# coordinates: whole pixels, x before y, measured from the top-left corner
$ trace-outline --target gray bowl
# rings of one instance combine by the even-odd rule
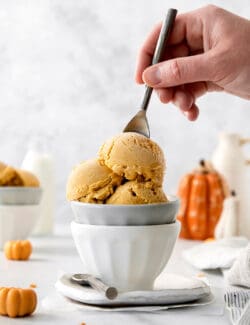
[[[72,201],[71,204],[74,216],[74,221],[81,224],[100,225],[125,226],[132,225],[130,226],[143,225],[153,225],[166,224],[175,222],[177,213],[179,206],[179,199],[174,196],[168,196],[169,202],[152,204],[128,205],[95,204],[89,203],[84,203],[76,201]]]
[[[42,189],[39,187],[0,187],[0,204],[3,205],[35,205],[39,204],[42,196]]]

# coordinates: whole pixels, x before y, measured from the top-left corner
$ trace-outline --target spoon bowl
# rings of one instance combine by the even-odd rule
[[[137,114],[132,118],[123,131],[124,132],[134,132],[139,133],[149,138],[150,138],[150,131],[148,121],[146,115],[146,111],[141,109],[142,110],[139,110]]]

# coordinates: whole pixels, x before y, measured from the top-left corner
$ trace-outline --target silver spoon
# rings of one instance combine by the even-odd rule
[[[123,131],[124,132],[134,132],[139,133],[149,138],[150,136],[150,132],[148,123],[146,113],[151,96],[153,89],[150,87],[146,86],[146,88],[141,107],[138,113],[132,118]],[[153,57],[152,61],[152,65],[160,62],[162,58],[166,44],[173,26],[177,12],[177,9],[169,9],[162,26]]]
[[[100,292],[104,293],[106,297],[110,300],[112,300],[116,298],[118,294],[118,292],[116,288],[114,287],[110,287],[108,286],[99,279],[89,274],[73,274],[71,278],[73,281],[79,283],[77,284],[85,285],[89,285],[94,289],[95,289]]]

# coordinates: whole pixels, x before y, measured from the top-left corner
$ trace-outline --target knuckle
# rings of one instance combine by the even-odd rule
[[[208,12],[208,14],[214,17],[216,17],[216,16],[221,14],[223,10],[223,9],[215,5],[211,4],[207,5],[205,8],[205,12]]]
[[[172,60],[170,63],[170,70],[175,81],[177,82],[181,81],[182,77],[182,73],[178,62],[177,60]]]
[[[208,11],[211,13],[216,12],[218,8],[217,6],[212,4],[208,4],[205,8],[207,12]]]

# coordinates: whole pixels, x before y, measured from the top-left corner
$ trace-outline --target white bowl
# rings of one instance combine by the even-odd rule
[[[84,267],[83,272],[91,274],[100,278],[109,285],[117,287],[120,291],[143,290],[151,290],[155,279],[161,272],[167,263],[170,257],[180,230],[180,223],[177,221],[171,224],[147,226],[101,226],[80,224],[73,221],[71,223],[71,229],[74,241]]]
[[[131,225],[129,226],[138,225],[153,225],[171,223],[175,221],[176,216],[179,206],[179,199],[174,196],[168,196],[168,202],[164,203],[147,204],[129,205],[96,204],[90,203],[84,203],[76,201],[72,201],[71,204],[74,216],[74,221],[82,224],[103,225],[122,226]]]
[[[6,241],[11,240],[19,240],[26,239],[30,235],[40,216],[40,205],[0,205],[0,249],[2,249]]]
[[[5,205],[35,205],[39,204],[42,196],[42,189],[39,187],[20,187],[14,186],[16,187],[0,187],[0,204]]]

